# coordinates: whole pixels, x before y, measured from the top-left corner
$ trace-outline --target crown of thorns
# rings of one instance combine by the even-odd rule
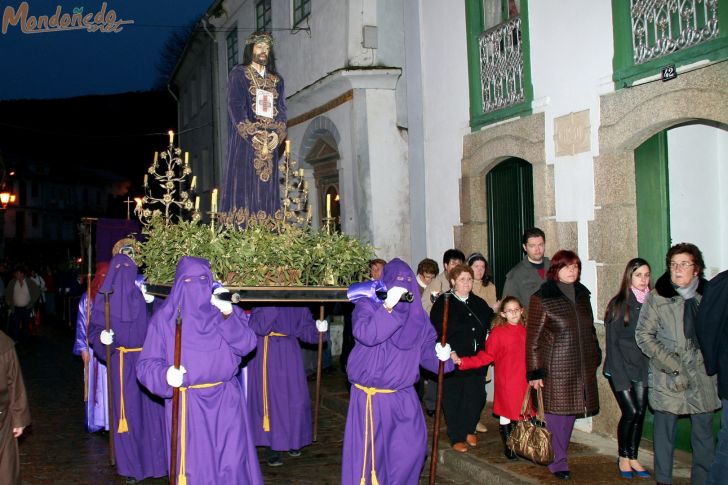
[[[274,41],[270,33],[265,32],[261,33],[256,32],[250,35],[246,40],[246,45],[254,45],[258,43],[265,43],[273,47]]]

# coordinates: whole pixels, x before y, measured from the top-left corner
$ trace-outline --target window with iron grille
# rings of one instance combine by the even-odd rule
[[[256,3],[256,27],[257,31],[263,31],[270,32],[272,28],[271,0],[257,0]]]
[[[530,76],[530,61],[528,23],[528,3],[520,0],[466,0],[466,22],[468,46],[471,128],[475,130],[493,122],[530,113],[530,105],[532,98],[532,86]]]
[[[310,0],[293,0],[293,26],[296,26],[310,15],[311,6],[310,5]]]
[[[728,0],[612,0],[612,9],[614,37],[613,78],[617,89],[630,86],[635,82],[654,76],[667,66],[671,66],[679,72],[682,67],[701,62],[720,62],[726,59],[726,41],[728,37],[728,29],[722,28],[728,21]]]
[[[227,51],[227,63],[228,71],[232,70],[233,67],[238,64],[238,43],[237,26],[235,25],[232,29],[227,35],[226,39]]]

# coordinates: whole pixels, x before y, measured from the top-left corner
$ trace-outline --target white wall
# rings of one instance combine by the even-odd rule
[[[424,198],[419,202],[424,204],[426,213],[425,227],[416,227],[412,238],[426,238],[425,254],[418,245],[411,261],[414,266],[425,256],[440,262],[443,253],[454,245],[453,227],[460,225],[459,190],[460,169],[463,150],[463,138],[469,131],[469,96],[464,2],[456,1],[441,2],[420,2],[420,59],[407,58],[407,71],[420,70],[422,87],[421,98],[410,102],[410,110],[421,110],[422,132],[413,138],[414,134],[410,133],[410,154],[414,144],[419,145],[423,160],[413,160],[409,163],[423,163],[425,172],[425,185]]]
[[[573,221],[577,223],[577,251],[581,258],[583,267],[581,280],[592,292],[592,305],[598,302],[596,272],[596,262],[590,259],[588,240],[588,221],[594,220],[594,181],[593,158],[598,155],[598,133],[600,118],[600,96],[613,90],[611,79],[613,51],[612,7],[610,0],[593,0],[587,3],[582,0],[530,0],[528,6],[530,41],[531,73],[534,91],[533,111],[545,113],[545,155],[547,164],[554,164],[554,178],[557,221]],[[589,109],[590,135],[590,150],[572,156],[556,156],[554,137],[554,119],[563,116]],[[549,248],[551,253],[561,248]]]
[[[709,278],[728,267],[728,196],[725,187],[728,180],[728,131],[701,124],[694,124],[668,130],[669,188],[671,237],[673,244],[681,242],[691,242],[701,249],[706,266],[705,276]]]

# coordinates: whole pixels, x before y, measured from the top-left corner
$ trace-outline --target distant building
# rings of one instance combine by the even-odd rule
[[[176,104],[168,92],[162,91],[60,99],[0,101],[0,153],[7,172],[14,171],[13,177],[6,176],[6,185],[17,197],[1,214],[0,232],[4,237],[6,255],[40,255],[50,258],[57,253],[72,257],[80,255],[78,240],[78,225],[83,217],[126,218],[128,203],[142,194],[142,179],[156,151],[164,150],[168,143],[167,131],[176,125]]]

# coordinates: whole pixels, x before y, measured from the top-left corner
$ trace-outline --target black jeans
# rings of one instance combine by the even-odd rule
[[[26,342],[31,320],[31,307],[27,307],[14,307],[9,319],[9,335],[15,342]]]
[[[642,382],[633,382],[628,390],[616,391],[612,388],[618,404],[622,413],[618,426],[618,448],[619,456],[631,459],[637,459],[639,446],[641,438],[647,403],[647,387],[644,387]]]

